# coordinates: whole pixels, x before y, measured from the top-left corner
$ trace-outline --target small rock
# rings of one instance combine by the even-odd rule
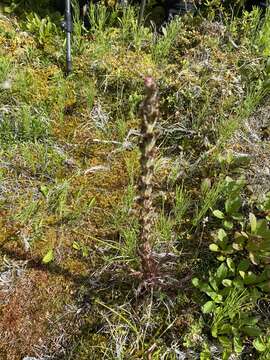
[[[9,90],[11,87],[12,83],[10,79],[5,80],[1,85],[1,88],[4,90]]]
[[[109,171],[110,169],[110,167],[108,166],[100,165],[96,165],[98,166],[94,166],[86,170],[84,173],[86,175],[93,173],[99,172],[102,171]]]

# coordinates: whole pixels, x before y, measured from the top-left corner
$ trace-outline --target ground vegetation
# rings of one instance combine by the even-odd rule
[[[16,14],[16,1],[1,5],[0,22],[0,291],[0,360],[30,359],[153,359],[262,359],[269,360],[270,290],[270,136],[269,103],[270,77],[270,11],[263,15],[256,7],[250,12],[236,13],[218,1],[208,1],[205,11],[176,18],[165,26],[157,28],[151,18],[141,27],[137,26],[137,7],[117,7],[109,9],[102,4],[90,7],[90,29],[85,29],[79,18],[79,10],[74,14],[73,52],[74,72],[65,77],[64,34],[59,25],[62,14],[40,6],[34,11],[26,6]],[[154,135],[143,137],[155,123]],[[151,196],[148,213],[142,205]],[[138,200],[142,192],[151,188],[142,201]],[[149,92],[151,81],[155,83],[154,92]],[[147,121],[148,131],[142,124],[142,118]],[[143,178],[143,165],[149,177]],[[149,89],[146,97],[144,79]],[[150,187],[143,188],[148,178]]]

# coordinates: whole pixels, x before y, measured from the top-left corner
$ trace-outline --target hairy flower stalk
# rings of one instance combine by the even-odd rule
[[[140,231],[138,249],[138,254],[141,260],[141,268],[144,279],[146,281],[153,285],[157,279],[158,271],[158,264],[152,253],[151,242],[153,223],[155,212],[153,208],[152,193],[152,181],[154,168],[156,136],[155,127],[159,117],[158,88],[152,77],[146,77],[145,82],[146,96],[140,106],[141,124],[141,140],[140,145],[141,157],[140,161],[141,171],[138,188],[139,192],[139,213]]]

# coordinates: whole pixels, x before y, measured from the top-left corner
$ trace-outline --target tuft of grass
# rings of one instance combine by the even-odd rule
[[[7,81],[9,76],[11,72],[12,67],[10,61],[8,57],[6,57],[0,56],[0,88],[3,88],[5,84],[4,85],[4,81]]]
[[[120,252],[120,256],[126,261],[129,260],[133,262],[137,262],[138,261],[137,257],[137,253],[138,235],[138,229],[132,228],[127,228],[122,230],[120,235],[123,240],[119,247]]]
[[[170,51],[181,29],[182,22],[180,17],[176,17],[175,19],[170,22],[167,26],[162,28],[162,36],[157,36],[156,41],[152,49],[152,56],[155,63],[161,63],[161,64],[168,61],[168,57],[170,53]]]
[[[181,225],[182,221],[183,221],[191,203],[190,197],[188,195],[182,184],[182,186],[181,187],[177,186],[175,190],[175,201],[173,205],[173,214],[177,225]]]
[[[29,105],[24,105],[18,109],[11,114],[4,114],[3,119],[0,124],[0,141],[2,145],[5,145],[18,142],[35,142],[43,140],[47,140],[50,135],[50,124],[46,116],[39,113],[33,114]]]
[[[193,226],[197,227],[204,218],[209,210],[213,208],[218,200],[224,189],[225,184],[225,180],[224,179],[220,179],[214,184],[213,184],[211,188],[209,188],[207,192],[202,192],[202,197],[197,209],[196,208],[196,213],[192,221]]]
[[[45,188],[44,190],[48,207],[48,210],[56,214],[61,218],[67,214],[68,210],[68,198],[70,190],[70,181],[66,179],[66,180],[62,181],[58,181],[55,185],[48,189]]]

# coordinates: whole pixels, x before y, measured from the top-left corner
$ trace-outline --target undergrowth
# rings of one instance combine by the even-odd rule
[[[246,124],[256,109],[264,106],[269,92],[269,11],[262,17],[257,8],[238,17],[217,7],[217,2],[209,2],[208,14],[187,15],[174,20],[158,32],[153,25],[137,27],[137,7],[113,7],[109,9],[102,5],[90,6],[91,29],[85,29],[76,12],[73,37],[74,73],[64,76],[64,35],[59,26],[61,15],[52,10],[46,15],[41,8],[18,17],[11,15],[0,16],[0,191],[1,220],[0,251],[2,260],[0,282],[4,295],[0,324],[6,336],[0,342],[0,351],[11,360],[33,355],[57,359],[232,359],[234,355],[240,358],[269,359],[269,195],[256,193],[252,179],[247,174],[248,164],[259,162],[255,153],[241,154],[242,143],[232,144],[233,135],[245,129]],[[140,127],[139,106],[144,97],[142,79],[151,75],[158,83],[160,118],[157,125],[158,136],[153,171],[153,218],[151,248],[160,266],[158,287],[141,287],[138,247],[140,226],[136,204],[140,171]],[[23,312],[20,295],[27,282],[35,289],[43,280],[47,289],[35,290],[36,298],[23,297],[28,320]],[[26,266],[9,283],[2,274],[11,276],[5,266],[13,261],[10,267]],[[11,329],[9,316],[3,316],[8,306],[16,309],[16,321]],[[269,140],[267,136],[257,141],[265,148],[265,158],[269,157]],[[24,331],[30,325],[42,340]],[[6,291],[13,281],[17,291]],[[13,3],[6,11],[12,12],[17,4]],[[58,314],[56,320],[50,318],[49,314]],[[49,333],[52,322],[55,330]],[[44,297],[47,301],[40,307]]]

